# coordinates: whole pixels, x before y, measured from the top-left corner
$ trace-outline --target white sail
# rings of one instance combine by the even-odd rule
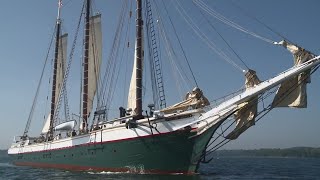
[[[273,102],[273,107],[285,107],[306,108],[307,106],[307,83],[310,83],[310,70],[301,73],[282,83],[279,88]],[[276,43],[283,46],[293,54],[294,60],[294,66],[297,66],[305,62],[310,59],[314,58],[313,54],[307,51],[302,48],[295,45],[289,43],[285,41],[280,41],[282,42]]]
[[[63,84],[63,80],[66,67],[67,49],[67,44],[68,34],[65,34],[61,36],[60,35],[59,39],[57,63],[56,77],[55,92],[55,108],[57,104],[59,99],[59,97],[60,89]],[[48,132],[50,127],[50,119],[51,115],[50,113],[47,117],[46,121],[41,132],[44,134]]]
[[[58,51],[57,66],[56,77],[55,94],[55,108],[59,98],[60,89],[63,84],[63,80],[66,67],[67,49],[67,42],[68,34],[63,34],[65,35],[60,36],[59,41]]]
[[[46,121],[41,132],[43,134],[47,133],[49,131],[50,125],[50,118],[51,114],[50,113],[47,117]]]
[[[127,107],[128,109],[132,109],[133,114],[134,114],[136,107],[136,61],[134,61],[134,63],[132,73],[129,89],[128,98],[128,102]],[[133,58],[136,58],[136,54],[135,52],[135,57]]]
[[[239,110],[233,114],[236,122],[236,128],[225,137],[228,139],[232,139],[232,140],[237,138],[245,131],[250,127],[254,125],[255,125],[255,118],[257,114],[258,99],[258,95],[256,95],[249,99],[249,100],[238,105]],[[246,88],[246,90],[250,89],[257,85],[261,82],[257,76],[255,71],[249,69],[249,71],[245,74],[246,78],[245,84]]]
[[[136,74],[136,61],[134,61],[134,63],[132,73],[129,89],[128,95],[128,99],[127,108],[132,110],[132,114],[130,115],[135,115],[136,113],[136,101],[137,97],[136,94],[137,88],[143,88],[141,87],[137,87],[136,82],[137,77]],[[144,55],[142,52],[142,56],[141,61],[142,67],[141,71],[143,72]],[[137,42],[136,40],[135,47],[135,52],[134,59],[136,59],[137,55]],[[142,50],[144,45],[142,38]]]
[[[100,14],[90,18],[89,25],[90,25],[89,42],[89,55],[88,62],[89,60],[88,73],[88,108],[87,106],[88,112],[88,116],[92,110],[93,106],[94,97],[96,93],[100,74],[100,68],[102,56],[102,41],[101,20],[101,16]]]

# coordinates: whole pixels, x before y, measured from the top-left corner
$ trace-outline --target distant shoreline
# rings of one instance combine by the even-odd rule
[[[268,148],[249,150],[219,150],[214,153],[214,156],[229,156],[237,157],[241,156],[252,157],[305,157],[320,158],[320,148],[306,147],[294,147],[292,148],[286,148],[282,149],[278,148]]]

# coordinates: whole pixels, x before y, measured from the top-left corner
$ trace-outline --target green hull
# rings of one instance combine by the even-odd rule
[[[212,135],[216,129],[216,125],[200,135],[196,136],[196,132],[184,131],[178,131],[170,133],[124,140],[117,141],[76,146],[58,150],[47,151],[12,155],[14,164],[27,166],[64,169],[73,170],[104,171],[138,173],[152,173],[163,174],[178,173],[191,174],[196,173],[197,169],[198,169],[200,157]]]

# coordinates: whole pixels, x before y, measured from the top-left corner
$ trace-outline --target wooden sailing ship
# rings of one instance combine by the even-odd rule
[[[70,120],[58,124],[57,120],[62,99],[66,96],[66,83],[70,67],[67,61],[67,34],[61,35],[61,20],[60,16],[61,0],[59,4],[55,35],[55,47],[51,96],[51,109],[46,122],[39,137],[29,137],[28,134],[34,108],[32,108],[24,134],[16,139],[8,151],[9,155],[13,157],[13,163],[17,165],[75,170],[168,174],[175,173],[192,174],[196,173],[201,162],[207,162],[208,149],[212,143],[212,137],[216,130],[230,117],[234,117],[236,128],[227,135],[222,143],[218,143],[217,147],[237,137],[254,124],[256,120],[275,107],[281,106],[306,107],[306,94],[305,89],[311,73],[316,70],[320,63],[320,58],[305,50],[284,40],[275,44],[283,46],[293,53],[296,61],[293,67],[265,81],[260,81],[254,70],[246,70],[246,78],[245,89],[232,97],[215,106],[211,105],[198,86],[190,91],[182,102],[166,107],[163,86],[157,86],[157,94],[158,106],[150,105],[148,114],[143,112],[142,94],[143,90],[142,80],[143,76],[144,42],[144,25],[142,17],[142,0],[136,0],[136,32],[135,55],[129,91],[127,108],[120,107],[120,117],[113,119],[107,119],[105,106],[99,106],[93,111],[94,97],[99,102],[98,92],[102,55],[102,45],[101,14],[91,16],[90,8],[91,0],[85,0],[84,4],[85,24],[84,39],[83,72],[81,105],[82,109],[80,121]],[[262,114],[257,112],[257,105],[265,93],[278,86],[280,87],[274,100],[269,109],[264,110]],[[156,71],[153,75],[157,85],[162,84],[161,71]],[[150,21],[147,21],[146,29],[153,35],[150,31]],[[146,7],[150,9],[150,1],[146,0]],[[152,52],[152,59],[157,59],[156,53]],[[156,62],[152,67],[156,69],[160,66]],[[155,44],[155,41],[151,40],[149,46]],[[39,90],[38,86],[36,98]],[[92,122],[90,127],[90,117]]]

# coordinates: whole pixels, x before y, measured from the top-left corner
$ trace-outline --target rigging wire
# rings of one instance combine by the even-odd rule
[[[285,36],[276,31],[266,24],[264,23],[256,17],[254,16],[250,13],[241,7],[236,3],[232,1],[230,1],[232,5],[239,9],[240,10],[248,17],[255,20],[256,21],[269,30],[280,37],[288,42],[292,43],[294,42],[292,42],[285,37]]]
[[[50,92],[50,88],[48,88],[47,91],[46,102],[44,112],[44,118],[42,127],[44,127],[45,124],[47,119],[46,118],[47,114],[49,118],[50,114],[49,112],[50,110],[48,108],[49,96]],[[49,76],[48,87],[51,87],[51,80],[52,76]],[[49,74],[53,74],[53,68],[49,68],[50,70]],[[50,67],[53,67],[53,60],[52,58]]]
[[[242,72],[246,71],[243,69],[237,64],[228,57],[222,50],[218,49],[217,45],[212,42],[200,29],[196,24],[191,18],[186,11],[178,1],[174,1],[178,4],[175,4],[175,7],[181,16],[191,28],[200,39],[204,41],[210,49],[211,49],[217,54],[224,60],[228,63],[235,67],[237,69]]]
[[[211,15],[212,16],[225,24],[234,28],[240,31],[250,35],[256,38],[266,42],[269,43],[274,44],[275,41],[273,41],[265,37],[263,37],[251,31],[230,20],[221,14],[211,8],[205,3],[201,0],[193,0],[194,3],[200,8],[204,11]]]
[[[67,67],[63,78],[63,82],[61,87],[60,88],[59,94],[58,101],[56,105],[56,107],[54,111],[54,121],[52,122],[56,123],[60,109],[61,102],[62,98],[62,94],[64,94],[66,87],[66,85],[68,78],[71,66],[73,60],[73,56],[75,48],[77,41],[78,36],[82,18],[85,5],[85,3],[83,3],[82,9],[80,15],[78,23],[76,30],[74,39],[71,51],[68,58],[69,58]]]
[[[116,58],[118,55],[120,46],[119,46],[121,39],[120,33],[121,34],[123,30],[124,19],[126,12],[125,14],[125,10],[127,7],[127,3],[125,0],[122,5],[121,13],[120,14],[118,23],[115,36],[114,35],[113,43],[107,63],[106,68],[103,79],[100,93],[101,93],[102,100],[98,106],[102,107],[104,104],[107,110],[106,113],[106,117],[108,117],[108,111],[109,107],[111,104],[111,95],[113,94],[114,88],[114,82],[115,78],[114,77],[116,69],[117,69]],[[108,87],[106,86],[109,85]]]
[[[174,33],[178,41],[180,47],[182,51],[184,57],[187,63],[189,69],[191,73],[193,79],[196,85],[196,87],[199,87],[196,79],[193,72],[188,59],[186,55],[186,53],[183,47],[179,37],[177,33],[176,29],[172,21],[171,17],[168,12],[166,4],[162,1],[164,0],[161,1],[164,7],[166,13],[169,19],[171,26],[173,27]]]
[[[122,106],[125,106],[125,100],[127,96],[126,89],[127,91],[127,86],[128,82],[127,81],[128,67],[128,63],[125,63],[125,71],[124,75],[123,94],[123,99]],[[129,15],[128,20],[128,33],[132,32],[131,31],[132,12],[132,2],[134,1],[130,1]],[[126,59],[128,60],[129,58],[130,42],[130,36],[128,35],[126,40],[127,44]]]
[[[37,88],[36,93],[34,97],[30,112],[28,118],[27,122],[23,135],[23,137],[26,137],[30,128],[30,125],[33,117],[35,106],[36,106],[39,93],[41,84],[44,74],[45,68],[47,64],[47,62],[49,58],[49,56],[53,42],[55,36],[55,32],[57,28],[57,24],[55,22],[55,29],[51,37],[51,38],[47,52],[44,64],[42,70],[41,74]]]
[[[305,76],[301,81],[299,81],[295,84],[294,84],[290,87],[288,89],[285,93],[285,95],[276,102],[276,104],[270,103],[272,104],[270,104],[257,114],[257,118],[255,121],[256,124],[259,121],[273,109],[277,106],[276,105],[282,102],[285,98],[285,97],[289,95],[303,83],[305,82],[305,81],[309,76]],[[222,141],[217,144],[213,147],[212,147],[203,155],[202,156],[211,154],[232,140],[230,139],[223,139]],[[265,99],[276,92],[278,88],[274,88],[274,90],[270,90],[269,93],[264,96],[265,97],[261,96],[260,98],[258,98],[260,103],[262,101]],[[310,77],[320,66],[320,65],[315,66],[317,67],[312,68],[311,72],[310,72]],[[213,140],[208,146],[208,147],[217,140],[217,139],[222,136],[219,136]],[[223,131],[224,132],[230,128],[232,124],[236,123],[235,122],[235,121]],[[250,123],[249,121],[245,123],[244,126],[248,125]]]
[[[164,42],[164,46],[167,53],[168,58],[167,58],[170,64],[171,64],[172,72],[175,78],[174,78],[176,81],[176,85],[178,89],[179,94],[182,100],[183,98],[184,100],[184,93],[182,93],[182,85],[187,85],[192,83],[192,82],[189,78],[186,73],[177,59],[176,53],[175,52],[165,30],[164,26],[162,22],[162,18],[160,16],[159,9],[157,4],[156,1],[154,1],[155,5],[156,9],[155,7],[156,12],[159,16],[158,17],[159,19],[157,20],[159,32],[159,36],[161,36]],[[180,75],[180,79],[181,79],[179,82],[178,75]],[[189,89],[189,87],[186,88]],[[180,69],[178,68],[181,67]]]
[[[122,7],[121,14],[119,17],[118,26],[117,24],[116,34],[114,37],[113,43],[110,53],[111,51],[111,53],[108,58],[108,62],[104,77],[102,89],[105,91],[101,92],[103,95],[103,101],[106,101],[105,100],[105,96],[107,92],[106,91],[110,92],[110,87],[112,84],[110,81],[113,79],[112,76],[114,74],[113,72],[115,65],[115,60],[117,56],[119,49],[119,42],[121,38],[119,34],[122,32],[123,24],[123,18],[124,14],[125,4],[123,4]],[[107,88],[108,83],[110,86]],[[103,103],[100,104],[104,104],[104,102]]]
[[[153,99],[154,109],[161,109],[166,107],[165,88],[165,83],[163,79],[163,60],[161,57],[161,51],[159,33],[159,27],[154,24],[157,23],[158,19],[154,20],[155,16],[157,18],[160,16],[153,10],[154,8],[154,4],[153,6],[150,0],[146,0],[145,3],[146,35],[148,51],[147,51],[149,58],[150,73],[151,79],[152,95]]]
[[[292,44],[297,45],[297,43],[296,43],[291,40],[290,40],[287,38],[282,34],[269,26],[265,23],[264,23],[256,17],[251,14],[251,13],[240,6],[236,3],[232,1],[230,1],[232,5],[239,9],[239,10],[243,12],[243,14],[252,19],[256,21],[267,29],[269,30],[280,37],[284,40]],[[308,51],[314,54],[316,54],[309,50]]]
[[[151,4],[150,0],[146,0],[145,2],[145,6],[146,32],[146,36],[148,48],[148,51],[147,51],[149,58],[149,63],[151,80],[152,94],[154,107],[155,109],[159,109],[159,103],[158,103],[160,99],[159,96],[159,92],[158,94],[159,87],[157,83],[156,75],[155,65],[156,59],[154,55],[156,51],[154,51],[158,49],[156,39],[152,39],[152,34],[155,30],[153,20],[153,13],[151,8]],[[162,73],[160,70],[161,76],[162,79]],[[161,62],[160,65],[161,67]]]
[[[123,59],[125,58],[123,58],[125,53],[124,52],[127,46],[126,45],[128,44],[124,43],[122,49],[122,53],[120,59],[119,68],[116,75],[115,79],[115,83],[114,85],[115,87],[118,81],[119,76],[121,67],[122,67]],[[114,97],[114,95],[116,88],[113,88],[112,91],[110,101],[112,101]],[[126,30],[125,35],[124,37],[128,37],[128,33],[130,28],[129,27],[131,26],[127,26]],[[108,104],[110,104],[109,106],[106,106],[110,109],[109,107],[110,107],[111,104],[109,102]]]
[[[111,104],[110,102],[112,101],[114,92],[115,92],[115,87],[117,82],[117,78],[119,74],[119,70],[116,74],[117,65],[115,62],[113,69],[111,79],[110,86],[107,98],[108,98],[107,104],[106,106],[109,110],[109,108]],[[127,7],[127,3],[126,3],[124,8],[121,20],[121,27],[120,36],[122,31],[123,31],[124,19],[126,12],[125,14],[125,10]],[[123,52],[122,55],[120,59],[120,68],[123,58]],[[118,51],[119,51],[121,47],[120,48],[121,43],[119,43],[117,52]],[[119,40],[120,42],[121,38],[121,36]],[[123,50],[124,48],[126,46],[123,46]],[[125,45],[124,43],[123,45]],[[116,57],[115,58],[116,60]],[[115,76],[117,77],[114,77]]]
[[[189,78],[188,77],[182,68],[181,67],[181,72],[176,63],[178,62],[177,60],[175,61],[174,59],[177,59],[176,56],[175,52],[171,45],[169,38],[167,36],[162,23],[162,19],[159,17],[160,20],[158,22],[159,26],[158,26],[160,34],[161,35],[164,42],[164,46],[166,50],[168,58],[169,63],[171,64],[172,72],[175,78],[176,86],[178,87],[178,91],[181,98],[182,99],[184,99],[184,96],[182,92],[182,84],[186,84],[184,85],[190,84],[186,81],[190,82]],[[178,75],[180,75],[180,77],[182,81],[179,81]],[[157,10],[158,8],[155,2]],[[181,74],[183,73],[184,75]]]
[[[236,56],[243,64],[248,70],[250,68],[247,65],[242,59],[239,55],[239,54],[235,52],[235,51],[231,46],[217,29],[218,28],[215,28],[211,22],[204,14],[200,9],[199,11],[204,19],[205,19],[210,26],[220,37],[231,50]],[[194,5],[194,2],[193,3]]]
[[[237,8],[241,11],[243,12],[243,14],[259,23],[260,24],[270,31],[276,35],[280,37],[284,40],[292,44],[297,45],[299,44],[297,43],[296,43],[291,40],[290,40],[282,34],[274,29],[275,28],[272,28],[265,23],[260,20],[255,16],[247,10],[246,10],[236,3],[232,1],[231,0],[231,4]],[[316,54],[309,50],[308,51],[314,54]],[[273,42],[273,44],[276,44],[276,42]]]
[[[69,0],[63,4],[62,7],[66,7],[72,0]]]

